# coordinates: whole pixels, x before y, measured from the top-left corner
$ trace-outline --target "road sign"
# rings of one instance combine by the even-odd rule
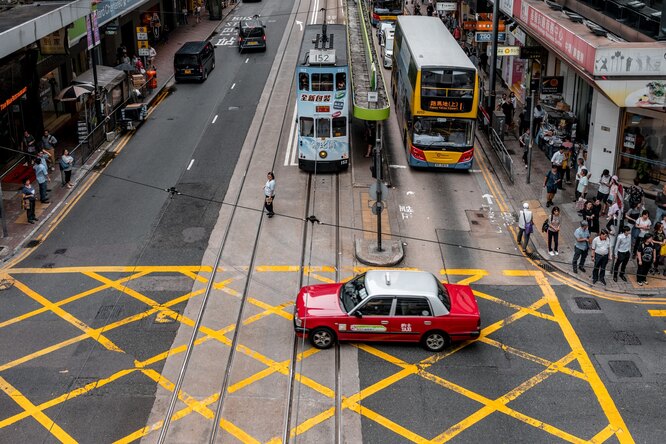
[[[370,185],[369,194],[369,195],[371,199],[376,201],[377,199],[377,194],[378,186],[377,182],[375,182]],[[387,187],[384,183],[380,183],[380,188],[382,197],[382,201],[383,200],[388,197],[388,193],[389,191]]]
[[[137,44],[137,46],[139,49],[144,48],[149,48],[149,42],[147,41],[138,41]]]
[[[519,56],[520,54],[520,47],[516,46],[498,46],[497,49],[497,56]]]
[[[142,57],[149,57],[150,55],[150,49],[148,48],[139,48],[138,51],[138,55]]]
[[[478,42],[492,42],[492,32],[476,32],[475,35],[475,41]],[[503,43],[506,39],[506,33],[504,32],[498,32],[498,41]]]
[[[137,36],[137,40],[140,41],[147,41],[148,39],[148,28],[146,27],[136,27]]]

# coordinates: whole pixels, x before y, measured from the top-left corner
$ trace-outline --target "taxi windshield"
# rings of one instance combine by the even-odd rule
[[[340,298],[346,312],[348,313],[363,300],[368,296],[365,286],[365,274],[362,274],[352,279],[343,285],[340,294]]]

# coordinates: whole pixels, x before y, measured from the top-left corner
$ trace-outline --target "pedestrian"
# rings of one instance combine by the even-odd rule
[[[590,227],[591,232],[600,233],[600,225],[601,213],[602,205],[599,199],[595,198],[593,202],[592,209],[593,218],[592,223]]]
[[[610,227],[616,227],[616,233],[619,233],[620,227],[622,224],[622,202],[620,201],[618,202],[614,202],[610,207],[608,211],[608,216],[607,221],[606,228],[610,230]]]
[[[610,248],[610,241],[608,238],[608,232],[606,229],[602,229],[597,237],[594,238],[591,245],[591,258],[594,262],[592,281],[593,286],[598,280],[604,285],[606,285],[605,276],[606,266],[609,260]]]
[[[428,4],[426,9],[427,15],[428,16],[432,16],[434,11],[432,4]]]
[[[611,204],[615,202],[623,202],[624,191],[622,186],[618,180],[618,176],[614,175],[611,178],[609,196],[608,200]],[[622,204],[619,205],[622,206]]]
[[[72,189],[71,180],[72,167],[74,160],[67,149],[65,149],[60,159],[59,165],[60,165],[62,184],[63,188],[65,186]]]
[[[566,183],[571,185],[571,173],[570,175],[571,165],[572,153],[573,147],[565,147],[564,154],[564,159],[562,164],[563,174],[562,180],[563,178],[563,184],[566,177]]]
[[[643,204],[644,192],[642,188],[639,183],[639,179],[637,177],[633,179],[633,184],[628,190],[628,196],[630,207],[632,207],[636,204]]]
[[[610,192],[610,188],[612,179],[608,169],[604,169],[601,176],[599,181],[599,185],[597,194],[597,198],[602,202],[602,207],[601,214],[605,215],[608,208],[608,200]]]
[[[41,203],[49,203],[47,195],[47,184],[50,180],[46,163],[46,157],[40,157],[33,161],[33,167],[37,181],[39,186],[40,200]]]
[[[182,8],[182,17],[183,25],[187,25],[188,23],[188,10],[186,6]]]
[[[551,158],[551,163],[557,167],[557,172],[560,180],[557,187],[561,190],[565,189],[563,187],[564,171],[563,166],[565,158],[564,151],[564,147],[560,146],[557,152],[555,152]]]
[[[198,4],[197,4],[194,9],[194,13],[197,25],[201,20],[201,6]]]
[[[154,64],[154,60],[157,54],[155,49],[151,46],[149,48],[148,62],[147,60],[148,67],[152,67]]]
[[[639,245],[645,237],[649,232],[652,226],[652,222],[649,218],[649,214],[648,210],[643,210],[640,217],[635,220],[635,230],[637,230],[637,239],[634,245],[633,251],[633,255],[636,256],[637,250]]]
[[[505,134],[508,135],[508,131],[513,129],[513,115],[514,111],[513,106],[510,99],[506,97],[506,94],[503,94],[501,106],[501,109],[505,117],[505,121],[506,127]]]
[[[530,116],[527,110],[523,109],[519,115],[519,134],[523,134],[530,129]]]
[[[134,55],[132,58],[131,64],[132,64],[137,72],[141,73],[145,73],[145,68],[142,61],[141,60],[138,56]]]
[[[574,201],[578,201],[581,198],[586,199],[586,196],[589,182],[587,169],[583,167],[580,173],[580,177],[577,181],[577,187],[575,191],[575,197]]]
[[[655,199],[656,211],[656,222],[661,222],[666,214],[666,185],[665,183],[661,191],[659,191]]]
[[[30,179],[25,179],[23,183],[23,187],[21,191],[23,200],[23,207],[26,211],[27,219],[28,223],[32,224],[38,220],[35,216],[35,189],[31,185]]]
[[[549,207],[553,204],[553,200],[555,195],[557,191],[557,185],[561,180],[558,175],[556,165],[552,165],[551,170],[546,175],[544,181],[544,186],[546,189],[547,195],[547,199],[546,206]]]
[[[520,246],[526,251],[530,236],[533,231],[533,214],[529,209],[529,205],[526,201],[523,205],[523,208],[520,212],[518,218],[518,225],[519,229],[517,237],[517,241]],[[525,241],[523,245],[523,234]]]
[[[584,274],[586,271],[584,267],[585,261],[587,256],[590,239],[590,235],[587,221],[583,220],[580,223],[580,227],[574,231],[575,244],[574,249],[574,254],[572,264],[574,273],[577,273],[579,268]]]
[[[272,218],[274,214],[273,203],[274,205],[275,191],[275,177],[273,172],[267,172],[267,180],[264,187],[264,191],[265,201],[264,206],[267,212],[268,217]]]
[[[666,233],[664,233],[664,227],[661,222],[657,222],[654,228],[654,232],[652,235],[653,242],[655,245],[655,257],[653,263],[653,267],[651,271],[652,274],[657,274],[659,270],[658,270],[661,260],[662,255],[661,252],[662,248],[666,245]]]
[[[367,158],[371,157],[373,148],[376,140],[376,127],[374,122],[366,121],[365,124],[365,136],[367,147],[366,154],[363,156]]]
[[[534,109],[533,114],[533,125],[532,132],[536,134],[537,130],[539,129],[545,116],[545,112],[542,107],[540,103],[537,103]]]
[[[42,138],[42,149],[48,153],[50,157],[49,161],[50,165],[50,170],[54,172],[53,162],[55,158],[55,147],[58,141],[53,135],[49,133],[49,130],[44,130],[44,134]]]
[[[639,286],[647,285],[647,275],[652,265],[655,255],[655,246],[651,234],[647,234],[640,243],[640,244],[636,254],[638,266],[636,278]]]
[[[23,147],[23,151],[26,153],[24,166],[28,166],[30,162],[37,152],[37,147],[35,138],[25,129],[22,143]]]
[[[614,254],[615,262],[613,268],[613,280],[617,282],[618,272],[619,270],[619,276],[625,283],[627,280],[625,274],[626,267],[631,255],[631,233],[630,235],[631,228],[628,226],[624,226],[621,233],[617,237],[614,249]]]
[[[519,139],[519,143],[523,150],[522,160],[523,160],[526,170],[528,167],[528,156],[529,148],[530,134],[529,125],[523,134],[522,132],[522,134]]]
[[[585,220],[588,224],[588,228],[590,232],[594,232],[593,227],[594,211],[593,206],[593,202],[589,200],[587,200],[583,209],[581,212],[581,216],[583,220]]]
[[[560,215],[560,210],[558,206],[554,206],[548,220],[548,228],[547,232],[548,236],[548,248],[550,256],[559,255],[559,240],[560,222],[561,224]],[[552,248],[552,243],[554,243],[554,248]]]
[[[636,222],[640,217],[641,214],[639,206],[637,205],[629,208],[625,213],[624,218],[625,222],[631,229],[632,245],[637,241],[638,235],[640,231],[636,226]],[[635,258],[635,252],[634,250],[633,258]]]
[[[124,49],[123,52],[121,59],[121,63],[126,64],[130,64],[131,62],[131,61],[126,49]]]

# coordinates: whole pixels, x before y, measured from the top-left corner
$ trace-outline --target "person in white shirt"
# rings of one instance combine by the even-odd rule
[[[581,176],[578,180],[578,184],[575,193],[575,201],[578,201],[581,197],[585,200],[589,182],[587,170],[584,167],[581,172]]]
[[[533,230],[533,214],[529,209],[529,205],[526,201],[523,205],[523,210],[520,211],[518,218],[518,225],[519,229],[517,237],[518,244],[524,248],[522,249],[526,249],[529,242],[530,236]],[[523,235],[525,235],[525,241],[523,245]]]
[[[551,158],[552,165],[556,166],[558,175],[561,180],[558,184],[558,189],[564,189],[562,184],[563,184],[564,175],[563,164],[565,157],[564,151],[564,147],[560,146],[557,152],[555,152]]]
[[[605,276],[605,269],[609,259],[610,251],[610,241],[608,238],[608,232],[606,229],[602,229],[597,237],[594,238],[591,244],[591,258],[594,262],[594,265],[592,279],[592,285],[599,281],[604,285],[606,285]]]
[[[631,255],[631,228],[626,225],[623,228],[622,233],[617,236],[614,251],[615,262],[613,268],[613,280],[617,283],[618,273],[619,270],[619,276],[623,281],[627,282],[625,274],[626,267]]]

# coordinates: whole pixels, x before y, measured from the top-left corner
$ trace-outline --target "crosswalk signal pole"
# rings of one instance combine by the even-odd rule
[[[374,162],[376,174],[377,186],[377,252],[383,252],[381,234],[382,230],[381,225],[381,217],[383,205],[382,196],[382,191],[381,187],[382,183],[381,150],[381,133],[382,127],[381,122],[377,122],[376,136],[374,154]]]

